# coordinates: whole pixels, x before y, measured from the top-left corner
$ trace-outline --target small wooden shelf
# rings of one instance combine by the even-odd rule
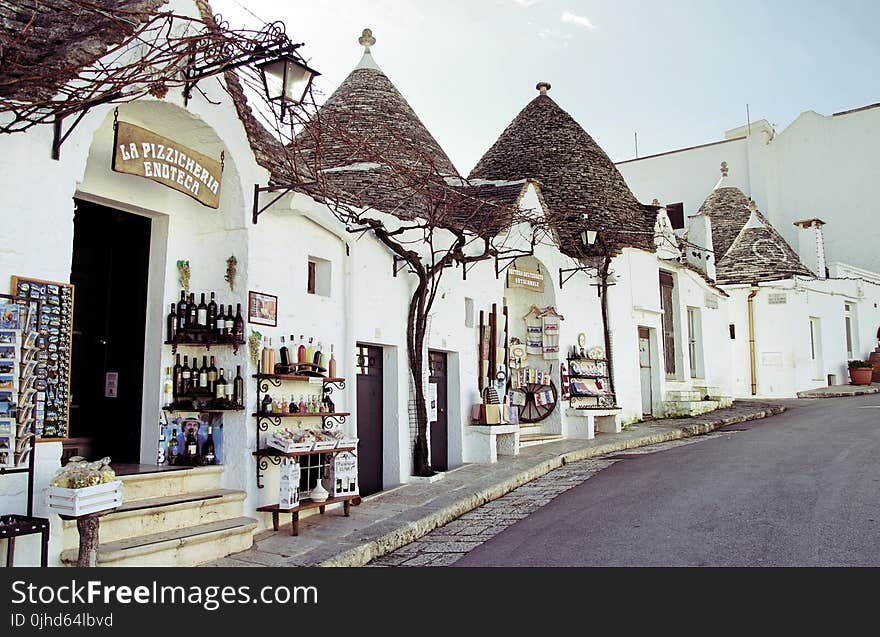
[[[345,378],[337,378],[318,376],[275,374],[254,374],[252,377],[256,379],[269,379],[283,381],[313,382],[315,379],[319,379],[324,383],[328,384],[344,382]]]
[[[275,418],[273,417],[288,418],[320,417],[323,418],[344,417],[351,416],[350,412],[338,412],[310,413],[275,413],[263,414],[253,413],[251,417],[262,418]]]
[[[322,515],[325,511],[325,507],[332,504],[343,503],[344,516],[348,517],[350,514],[350,508],[353,503],[356,506],[360,504],[361,499],[359,495],[352,495],[333,498],[329,498],[322,502],[314,502],[308,498],[304,498],[297,507],[288,509],[282,508],[277,504],[258,507],[256,511],[272,513],[273,522],[273,530],[279,531],[279,518],[282,513],[286,514],[290,513],[292,517],[291,522],[291,535],[295,536],[299,536],[299,512],[305,510],[318,508]]]
[[[325,454],[334,454],[342,452],[355,452],[355,447],[337,447],[337,448],[317,450],[285,452],[272,448],[264,448],[252,453],[254,456],[263,457],[298,457]]]

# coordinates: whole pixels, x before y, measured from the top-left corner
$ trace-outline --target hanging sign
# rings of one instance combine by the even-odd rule
[[[507,284],[507,288],[519,288],[528,289],[542,294],[544,290],[544,275],[538,272],[531,272],[517,269],[512,266],[508,269]]]
[[[119,120],[116,124],[114,152],[112,160],[112,169],[117,172],[145,177],[192,197],[207,207],[218,208],[223,168],[223,163],[148,130]]]

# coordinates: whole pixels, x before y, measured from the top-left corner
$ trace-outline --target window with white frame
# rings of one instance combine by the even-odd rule
[[[659,276],[661,309],[662,313],[661,319],[663,338],[664,366],[667,377],[676,377],[676,357],[675,324],[674,317],[675,309],[673,293],[674,281],[671,274],[660,271]]]
[[[691,378],[703,378],[705,374],[704,369],[702,341],[702,335],[701,314],[699,308],[693,307],[687,307],[688,349],[690,364],[690,372]]]
[[[845,332],[847,359],[855,359],[859,349],[857,341],[857,334],[855,310],[854,304],[850,303],[845,303],[845,312],[844,316],[845,324]]]

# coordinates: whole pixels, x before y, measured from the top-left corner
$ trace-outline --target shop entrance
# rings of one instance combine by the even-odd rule
[[[114,463],[138,463],[140,454],[147,292],[151,227],[151,219],[80,200],[75,200],[74,232],[71,280],[75,288],[71,382],[71,437],[89,439],[91,458],[110,456]]]
[[[447,403],[447,355],[443,352],[429,351],[429,384],[436,384],[436,411],[437,417],[435,421],[430,422],[430,438],[431,468],[436,471],[446,471],[448,467],[448,426]]]
[[[357,432],[359,440],[358,449],[358,480],[360,484],[360,495],[365,496],[381,491],[383,487],[383,369],[382,361],[384,351],[379,347],[357,344]]]
[[[652,413],[653,396],[652,389],[653,375],[651,361],[650,332],[649,328],[639,327],[638,332],[639,355],[640,377],[642,412],[643,417],[650,417]]]

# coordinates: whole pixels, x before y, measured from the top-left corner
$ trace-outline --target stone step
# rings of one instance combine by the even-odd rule
[[[122,539],[180,529],[237,517],[241,515],[246,493],[242,491],[215,489],[193,493],[163,496],[138,500],[125,499],[123,505],[114,512],[100,519],[100,538],[102,542],[110,542]],[[63,549],[78,548],[79,538],[75,520],[63,521]]]
[[[209,523],[186,528],[107,542],[100,542],[98,550],[98,566],[192,566],[224,557],[232,553],[249,549],[253,543],[253,533],[258,525],[257,520],[245,516]],[[78,549],[70,549],[62,552],[61,559],[67,566],[76,563]]]
[[[698,389],[693,389],[691,390],[670,390],[666,392],[666,401],[672,402],[689,401],[702,401],[706,395]]]
[[[120,476],[123,483],[123,501],[125,502],[206,491],[220,488],[220,482],[224,468],[218,465],[214,466],[198,467],[178,470]]]
[[[520,434],[520,448],[539,445],[563,440],[562,435],[534,433],[536,434]]]
[[[719,408],[720,404],[719,401],[667,401],[663,403],[664,417],[669,418],[692,416],[696,416],[711,412]]]

